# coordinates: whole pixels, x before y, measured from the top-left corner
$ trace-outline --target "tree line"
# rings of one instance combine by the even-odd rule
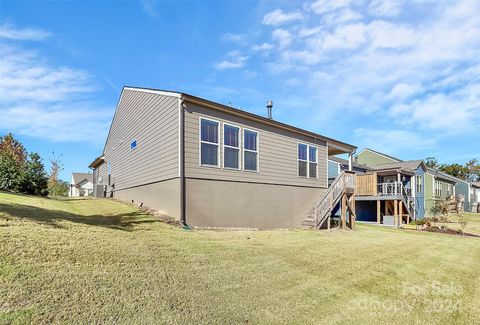
[[[453,163],[451,164],[439,163],[435,157],[429,157],[425,159],[425,163],[427,167],[437,169],[445,173],[463,180],[473,182],[480,181],[480,162],[476,159],[472,159],[464,164]]]
[[[58,178],[59,174],[63,169],[63,165],[60,158],[53,153],[51,158],[49,159],[51,167],[49,173],[46,172],[42,159],[39,154],[34,152],[28,153],[22,143],[18,140],[14,138],[13,134],[9,133],[0,137],[0,190],[43,196],[50,195],[67,195],[69,184],[63,181]]]

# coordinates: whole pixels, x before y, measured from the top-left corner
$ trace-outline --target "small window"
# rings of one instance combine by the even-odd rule
[[[312,178],[317,178],[317,148],[312,146],[309,146],[309,177]]]
[[[201,118],[200,123],[200,161],[201,165],[208,166],[219,166],[219,122],[205,119]]]
[[[133,140],[130,145],[131,149],[132,150],[136,148],[137,146],[137,141],[135,140]]]
[[[244,167],[244,170],[254,171],[258,171],[258,132],[244,129],[244,134],[243,149],[244,159],[243,163]]]
[[[308,156],[307,149],[308,151],[308,146],[304,144],[298,144],[298,175],[303,177],[307,177],[308,176],[307,172]]]
[[[298,176],[303,177],[317,178],[318,163],[317,161],[318,157],[317,153],[318,149],[314,146],[309,146],[300,142],[298,145]]]
[[[418,175],[416,177],[416,192],[418,193],[422,193],[423,191],[422,176]]]
[[[224,153],[224,168],[240,169],[240,147],[239,149],[240,128],[228,124],[224,124],[224,145],[223,149]]]

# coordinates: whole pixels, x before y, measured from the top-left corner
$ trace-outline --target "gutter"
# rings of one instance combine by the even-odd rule
[[[180,140],[179,138],[180,145],[179,148],[179,157],[180,165],[179,163],[180,183],[180,220],[184,228],[188,228],[186,221],[186,191],[185,168],[185,116],[184,97],[181,95],[179,103],[179,125],[180,128],[179,133]]]

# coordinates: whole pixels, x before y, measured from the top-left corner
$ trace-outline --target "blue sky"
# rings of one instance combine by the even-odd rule
[[[351,143],[361,148],[368,147],[405,159],[413,159],[434,156],[443,162],[464,162],[472,158],[480,159],[480,18],[480,1],[407,1],[397,0],[375,1],[322,0],[310,2],[252,1],[171,2],[155,1],[46,1],[0,1],[0,133],[13,132],[32,151],[39,152],[46,161],[53,151],[63,155],[65,169],[61,176],[67,180],[72,171],[86,171],[89,163],[101,153],[121,88],[125,85],[177,90],[264,115],[266,100],[273,99],[275,119]]]

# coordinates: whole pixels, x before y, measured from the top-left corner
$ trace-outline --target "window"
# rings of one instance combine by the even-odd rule
[[[304,177],[308,177],[307,167],[308,161],[308,154],[307,152],[308,146],[304,144],[298,144],[298,175]]]
[[[442,196],[442,183],[439,181],[435,181],[435,196],[440,197]]]
[[[317,159],[317,147],[311,146],[302,143],[298,143],[298,176],[304,177],[317,178],[317,169],[318,171],[317,164],[318,166]]]
[[[258,171],[258,132],[253,131],[244,129],[243,153],[244,157],[243,162],[244,170],[254,171]]]
[[[219,122],[202,118],[200,120],[200,164],[204,166],[212,166],[219,167]]]
[[[446,193],[447,197],[449,197],[452,193],[452,186],[451,184],[447,184]]]
[[[423,191],[423,189],[422,176],[418,175],[416,177],[416,192],[418,193],[422,193]]]
[[[130,145],[131,149],[132,150],[136,148],[137,147],[137,143],[136,140],[133,140]]]
[[[223,163],[225,168],[240,169],[240,162],[239,164],[240,156],[239,140],[240,138],[240,128],[228,124],[224,124],[223,141],[224,139],[223,154],[224,158]]]
[[[317,178],[317,148],[312,146],[309,146],[309,177],[312,178]]]

